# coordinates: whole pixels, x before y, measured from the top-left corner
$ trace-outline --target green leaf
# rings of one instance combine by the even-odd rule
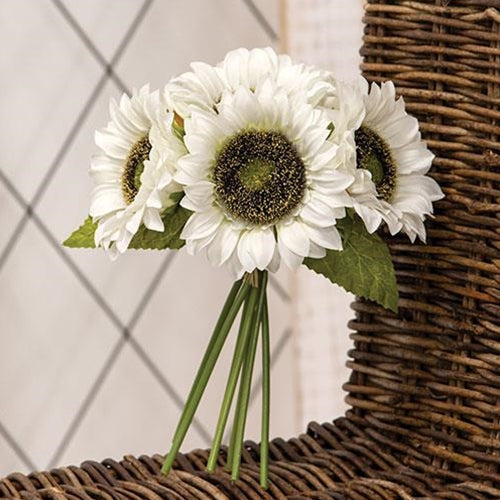
[[[172,201],[172,205],[178,205],[183,197],[184,196],[184,192],[182,191],[178,192],[171,193],[169,197]],[[166,209],[172,208],[172,206]]]
[[[64,246],[72,248],[95,248],[94,237],[94,233],[97,227],[97,223],[92,223],[92,219],[89,215],[85,220],[83,224],[68,237],[63,243]]]
[[[180,237],[181,231],[191,214],[191,212],[178,204],[184,193],[174,193],[169,197],[172,199],[173,205],[166,209],[162,214],[162,218],[165,228],[163,232],[153,231],[148,229],[142,224],[139,229],[130,242],[129,248],[134,249],[179,249],[184,246],[185,242]],[[94,233],[97,227],[97,223],[93,223],[90,215],[79,228],[71,234],[69,238],[63,242],[63,245],[72,248],[95,248],[94,237]]]
[[[179,249],[185,244],[184,240],[180,239],[180,234],[191,213],[190,211],[178,205],[174,205],[166,210],[162,216],[165,227],[163,232],[152,231],[142,225],[131,241],[129,248],[134,249]]]
[[[306,258],[304,262],[307,267],[320,274],[354,294],[374,301],[383,306],[397,313],[398,303],[398,292],[394,268],[389,250],[385,242],[376,234],[369,234],[360,218],[356,216],[349,216],[336,223],[342,236],[344,250],[340,251],[327,250],[327,255],[321,259]]]

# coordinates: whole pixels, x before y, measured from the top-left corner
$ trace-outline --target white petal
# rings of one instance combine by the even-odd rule
[[[280,224],[277,226],[278,240],[284,246],[296,254],[304,257],[309,254],[309,238],[304,228],[305,225],[296,221],[285,224]]]
[[[91,160],[91,164],[89,172],[95,184],[112,183],[116,183],[121,184],[121,179],[123,172],[123,162],[111,158],[104,155],[94,155]]]
[[[265,269],[270,262],[273,256],[275,248],[275,241],[273,233],[271,229],[256,228],[247,231],[242,234],[238,243],[238,257],[242,265],[246,272],[251,272],[256,268],[261,270]]]
[[[242,48],[240,48],[228,53],[223,61],[222,66],[224,69],[228,84],[232,89],[236,89],[241,84],[248,85],[248,72],[246,71],[247,62],[249,58],[249,50]]]
[[[151,208],[155,208],[159,210],[163,208],[163,200],[158,190],[156,189],[152,189],[147,198],[146,205],[147,207]]]
[[[280,255],[283,260],[287,266],[291,269],[296,269],[303,263],[304,257],[296,254],[289,249],[279,238],[278,240],[278,247]]]
[[[217,231],[217,233],[211,243],[207,247],[207,256],[212,265],[219,266],[226,262],[232,256],[240,237],[240,232],[234,229],[230,223],[222,223]]]
[[[144,208],[141,208],[130,217],[128,217],[125,226],[128,232],[134,235],[140,227],[144,213]]]
[[[256,228],[251,231],[251,240],[250,244],[255,258],[256,265],[259,270],[264,270],[271,261],[275,252],[276,242],[273,230],[269,228],[264,229],[262,228]]]
[[[317,186],[314,192],[314,197],[319,200],[327,204],[332,209],[339,208],[343,208],[352,206],[351,196],[345,191],[338,193],[331,193],[326,189],[321,189]]]
[[[336,227],[332,226],[328,228],[320,228],[304,224],[303,226],[308,237],[316,244],[328,249],[337,250],[342,250],[342,241],[339,233]]]
[[[403,212],[422,214],[432,213],[433,208],[431,202],[439,199],[443,196],[441,190],[436,182],[429,177],[414,175],[408,176],[400,176],[397,181],[396,188],[390,204],[395,208]]]
[[[277,243],[275,246],[274,252],[272,258],[267,267],[267,268],[270,272],[275,273],[279,270],[281,258]]]
[[[114,184],[110,184],[106,183],[106,184],[97,185],[93,190],[89,214],[93,217],[100,217],[111,212],[112,212],[126,208],[127,205],[124,199],[121,191],[121,187]]]
[[[431,165],[434,158],[434,154],[428,150],[423,142],[418,142],[418,143],[406,146],[400,149],[393,149],[392,154],[397,166],[398,172],[404,175],[413,174],[419,174],[423,175],[427,173]]]
[[[198,253],[202,250],[208,247],[214,240],[218,232],[215,232],[203,238],[196,239],[192,239],[186,240],[186,249],[190,255],[194,255]]]
[[[315,225],[319,227],[327,227],[332,225],[335,220],[333,216],[331,208],[325,203],[315,196],[311,196],[309,200],[304,205],[300,212],[300,217],[309,224]]]
[[[238,257],[237,252],[234,252],[228,261],[227,264],[234,279],[239,279],[244,275],[245,271]]]
[[[383,218],[387,225],[391,235],[395,235],[401,230],[403,226],[402,221],[402,214],[392,210],[388,212],[382,214]]]
[[[208,181],[202,181],[185,186],[184,191],[186,196],[182,202],[182,206],[194,211],[204,211],[212,205],[214,198],[213,192],[214,186],[212,182]]]
[[[164,190],[170,184],[174,184],[174,181],[172,176],[166,169],[165,171],[161,173],[158,180],[158,184],[157,186],[159,190]],[[170,187],[173,188],[173,186]]]
[[[199,239],[204,238],[215,233],[223,220],[224,216],[220,210],[214,208],[206,211],[207,212],[197,212],[191,215],[184,227],[180,238],[186,240],[191,239]]]
[[[323,187],[333,193],[340,193],[352,185],[354,181],[354,176],[350,173],[332,169],[323,168],[319,171],[314,172],[309,175],[310,179],[314,181],[315,185],[319,187]]]
[[[210,168],[211,159],[209,156],[193,154],[189,154],[179,158],[178,163],[177,162],[178,172],[174,175],[174,179],[181,184],[190,184],[201,181],[206,179],[208,173]]]
[[[161,232],[164,230],[164,224],[162,219],[157,210],[145,210],[144,217],[144,224],[148,229]]]
[[[389,124],[377,124],[376,128],[380,133],[380,134],[388,143],[391,148],[395,148],[402,147],[410,143],[420,140],[419,125],[417,119],[407,115],[400,119]]]
[[[134,143],[116,134],[112,134],[107,130],[95,131],[95,143],[109,156],[116,159],[125,159],[128,155]]]
[[[223,87],[223,84],[218,73],[216,69],[209,65],[205,63],[201,62],[193,62],[191,66],[199,80],[201,86],[205,91],[208,97],[212,100],[216,100],[220,93]]]
[[[116,125],[118,129],[121,133],[130,137],[136,137],[140,135],[142,131],[135,126],[127,117],[120,108],[118,104],[115,99],[111,99],[109,108],[110,114],[112,120]]]
[[[127,232],[129,231],[124,231],[121,235],[116,241],[115,245],[118,252],[123,253],[126,251],[134,234],[135,233]]]
[[[358,202],[355,202],[354,207],[355,211],[360,217],[363,221],[367,230],[370,234],[374,233],[380,225],[382,221],[382,216],[380,212],[376,209],[370,206],[364,205]]]
[[[412,214],[409,216],[405,217],[404,229],[410,238],[413,243],[417,235],[421,241],[425,243],[426,241],[426,232],[424,222],[422,219]]]
[[[310,246],[310,252],[308,257],[316,259],[320,259],[326,256],[326,249],[323,247],[311,241]]]

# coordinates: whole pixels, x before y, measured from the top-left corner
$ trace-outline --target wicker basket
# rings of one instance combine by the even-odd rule
[[[13,474],[0,482],[0,498],[115,499],[337,499],[368,500],[397,499],[500,499],[500,128],[500,12],[500,0],[445,0],[427,1],[371,0],[366,8],[363,71],[371,81],[394,80],[410,111],[419,118],[424,136],[436,156],[433,173],[448,195],[437,207],[437,218],[429,225],[427,246],[409,244],[405,238],[389,240],[400,284],[400,311],[398,316],[365,301],[354,302],[357,319],[351,323],[355,348],[349,353],[352,374],[346,386],[351,411],[333,423],[309,425],[307,433],[289,441],[277,439],[271,443],[270,488],[266,493],[258,487],[258,445],[247,443],[241,480],[233,485],[224,469],[225,455],[221,454],[218,472],[209,476],[204,470],[208,451],[196,451],[178,457],[175,472],[164,478],[159,473],[162,457],[127,457],[120,462],[111,460],[28,475]]]

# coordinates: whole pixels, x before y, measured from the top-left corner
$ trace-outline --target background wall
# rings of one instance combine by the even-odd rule
[[[347,409],[343,399],[342,384],[348,380],[349,372],[345,365],[347,351],[350,345],[347,324],[352,315],[349,305],[354,298],[343,289],[302,267],[292,278],[293,284],[294,338],[297,370],[300,375],[297,379],[299,395],[298,415],[303,429],[312,420],[323,422],[343,413]],[[282,35],[287,51],[296,59],[327,68],[334,72],[337,78],[349,81],[358,77],[361,59],[359,54],[362,38],[362,26],[363,0],[287,0],[284,27]]]
[[[140,253],[131,252],[112,264],[102,252],[63,249],[59,244],[86,214],[91,186],[87,174],[89,156],[94,152],[93,131],[106,123],[108,99],[147,82],[159,88],[172,76],[186,70],[193,59],[216,63],[228,50],[241,46],[284,46],[301,59],[341,68],[355,68],[357,61],[346,52],[356,54],[360,28],[359,9],[350,7],[355,1],[274,0],[0,0],[0,66],[3,77],[0,82],[0,228],[0,476],[14,470],[44,469],[53,465],[107,457],[165,451],[214,322],[231,282],[225,271],[212,269],[204,259],[187,256],[184,252]],[[313,384],[343,364],[346,340],[344,309],[338,318],[339,330],[328,318],[333,301],[341,300],[322,279],[301,273],[297,278],[283,271],[273,280],[270,294],[273,348],[272,434],[287,437],[302,431],[310,414],[321,421],[332,417],[323,400],[342,401],[338,385]],[[228,345],[199,411],[197,423],[185,442],[185,449],[209,445],[232,351]],[[260,406],[255,390],[247,437],[258,439]],[[343,30],[334,46],[330,21],[337,25],[338,14],[352,24],[352,30]],[[332,47],[331,58],[317,60],[319,47]],[[321,311],[314,296],[322,289],[328,294]],[[331,367],[324,373],[314,373],[313,364]],[[343,354],[332,364],[336,351]],[[331,344],[334,337],[343,345]]]

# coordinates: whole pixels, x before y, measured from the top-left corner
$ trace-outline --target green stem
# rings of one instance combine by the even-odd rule
[[[231,429],[230,438],[227,454],[226,468],[227,472],[231,470],[231,466],[233,454],[235,438],[235,434],[236,428],[234,424],[234,423],[237,419],[238,413],[238,405],[237,405],[235,410],[233,425]]]
[[[207,464],[207,470],[211,473],[215,469],[220,448],[230,409],[243,362],[249,335],[253,327],[252,322],[255,308],[258,296],[258,289],[253,288],[246,300],[242,315],[237,341],[234,351],[232,362],[224,396],[209,457]]]
[[[231,459],[231,476],[234,481],[239,478],[239,472],[243,443],[244,433],[246,422],[251,385],[253,368],[261,321],[262,314],[264,306],[265,293],[267,282],[267,271],[259,272],[260,277],[258,287],[259,294],[258,299],[258,307],[254,309],[252,331],[249,339],[242,371],[237,406],[237,413],[235,419],[234,439],[232,448]]]
[[[226,467],[229,472],[231,470],[231,466],[233,454],[235,440],[236,428],[235,422],[239,419],[238,415],[241,413],[241,408],[238,401],[239,401],[240,396],[238,392],[237,402],[233,417],[233,424],[231,429],[229,445],[227,455],[227,460]],[[243,359],[244,363],[248,355],[248,348],[250,339],[247,337],[247,341],[244,346]],[[250,322],[254,325],[254,318],[255,310],[249,312],[252,316]],[[258,277],[256,281],[254,276],[254,281],[253,285],[257,290],[258,284]],[[241,379],[241,369],[237,376]],[[241,380],[239,383],[241,388]]]
[[[171,468],[186,434],[205,389],[216,362],[229,332],[240,309],[243,302],[247,296],[250,286],[247,280],[243,279],[235,282],[227,298],[214,330],[208,346],[194,381],[175,432],[172,442],[171,448],[165,459],[162,469],[162,474],[168,474]]]
[[[242,399],[243,372],[248,361],[247,361],[250,355],[250,348],[251,348],[253,332],[254,328],[252,328],[251,334],[245,347],[244,356],[244,363],[241,371],[239,375],[240,379],[239,384],[238,396],[236,406],[233,417],[233,423],[230,436],[230,440],[228,448],[226,470],[231,471],[234,458],[237,438],[237,423],[242,417],[242,413],[244,409],[241,403]],[[254,315],[253,321],[255,321],[255,317]]]
[[[235,445],[236,435],[236,425],[235,423],[239,420],[241,411],[241,407],[239,403],[240,399],[241,385],[241,370],[238,376],[240,379],[239,384],[239,388],[237,402],[233,417],[233,424],[231,429],[230,438],[227,455],[227,459],[226,468],[229,472],[231,470],[231,466],[233,459],[233,454]],[[247,342],[244,347],[243,359],[246,360],[248,356],[248,351],[249,347],[250,339],[247,339]],[[252,322],[254,321],[254,317],[252,315]],[[254,286],[258,286],[258,282],[257,284]]]
[[[264,308],[262,316],[262,414],[261,433],[260,456],[260,484],[264,489],[268,489],[268,472],[269,450],[269,432],[270,410],[270,345],[269,324],[267,295],[264,300]]]

